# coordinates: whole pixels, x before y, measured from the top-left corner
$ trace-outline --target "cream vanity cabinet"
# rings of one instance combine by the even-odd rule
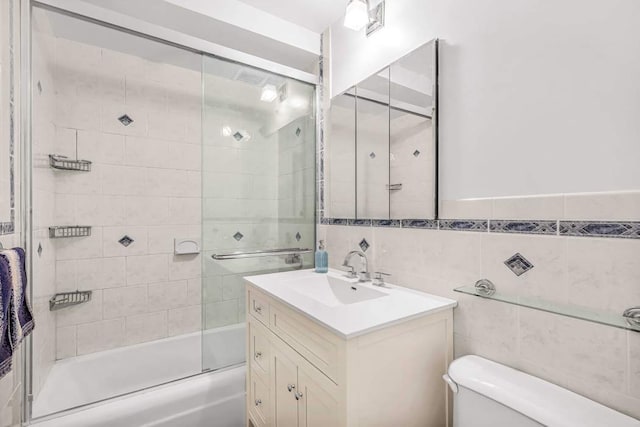
[[[448,389],[442,378],[452,358],[452,307],[352,337],[344,337],[252,284],[247,283],[247,426],[259,427],[270,426],[276,427],[403,426],[437,427],[450,425],[451,416]]]

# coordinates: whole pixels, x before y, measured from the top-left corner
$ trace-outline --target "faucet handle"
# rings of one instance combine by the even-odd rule
[[[385,286],[385,282],[383,276],[387,276],[387,277],[391,276],[391,274],[383,272],[374,272],[374,279],[373,284],[377,286]]]
[[[345,276],[348,278],[354,278],[358,277],[355,271],[355,268],[352,266],[345,263],[344,265],[343,263],[343,267],[348,268],[350,269]]]

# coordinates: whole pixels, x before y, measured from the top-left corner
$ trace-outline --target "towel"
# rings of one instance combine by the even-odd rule
[[[27,297],[27,280],[25,264],[25,251],[19,248],[0,251],[0,306],[3,310],[0,314],[0,378],[10,371],[12,356],[23,339],[32,332],[34,325],[32,312]]]

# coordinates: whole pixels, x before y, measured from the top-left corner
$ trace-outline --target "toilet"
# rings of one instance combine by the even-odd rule
[[[454,360],[443,377],[454,393],[454,408],[453,423],[454,427],[532,427],[546,426],[555,427],[640,427],[640,421],[632,418],[563,388],[498,363],[473,355],[469,355]]]

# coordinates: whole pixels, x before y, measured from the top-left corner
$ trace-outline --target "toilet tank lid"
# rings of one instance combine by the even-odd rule
[[[627,416],[563,388],[517,370],[477,356],[470,355],[454,360],[449,367],[448,374],[457,384],[498,402],[544,425],[555,426],[563,426],[600,427],[604,426],[629,427],[640,427],[640,421]]]

